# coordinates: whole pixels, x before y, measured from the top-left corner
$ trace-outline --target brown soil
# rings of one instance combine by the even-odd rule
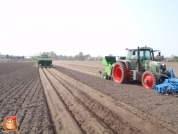
[[[157,93],[152,90],[147,90],[142,87],[141,84],[120,84],[122,85],[117,84],[112,81],[109,81],[92,76],[87,74],[72,70],[64,68],[65,67],[57,67],[56,65],[56,69],[81,82],[87,85],[112,97],[124,103],[132,106],[136,108],[140,111],[143,111],[143,115],[139,115],[141,116],[145,116],[146,115],[150,118],[158,122],[162,123],[165,127],[168,126],[173,127],[175,131],[178,131],[178,113],[176,112],[178,108],[177,103],[177,98],[173,96],[163,96]]]
[[[64,67],[69,68],[73,70],[80,71],[78,72],[83,72],[88,74],[96,76],[97,74],[98,76],[98,71],[104,71],[105,69],[105,68],[101,61],[53,61],[54,66],[57,65]],[[164,64],[166,64],[167,69],[173,68],[176,75],[178,78],[178,63],[168,62],[164,62]]]
[[[83,88],[87,89],[85,90],[90,90],[85,87],[79,86],[81,85],[76,85],[76,81],[55,70],[51,69],[47,70],[49,71],[45,70],[44,71],[46,75],[49,79],[51,83],[54,87],[54,89],[62,99],[64,103],[67,107],[66,106],[66,111],[70,111],[69,112],[74,118],[76,122],[76,124],[74,125],[71,123],[67,126],[69,127],[73,127],[73,129],[71,129],[70,133],[75,133],[75,129],[73,126],[76,126],[77,123],[78,124],[82,132],[85,133],[115,133],[123,132],[128,133],[139,133],[139,131],[135,128],[133,128],[128,124],[122,121],[122,118],[119,117],[106,107],[99,103],[94,99],[93,98],[88,96],[85,92],[82,92]],[[61,133],[61,131],[69,131],[69,129],[67,128],[61,127],[61,130],[58,131],[58,133]],[[60,101],[57,101],[56,104],[57,106],[54,105],[54,107],[60,107]],[[73,123],[73,118],[71,118],[72,121],[68,120],[68,121]],[[60,122],[62,127],[63,122]],[[61,120],[63,120],[63,117],[61,117]],[[79,127],[76,127],[77,131]],[[80,132],[76,132],[76,134],[78,133]],[[65,116],[64,121],[66,118]]]
[[[77,71],[85,73],[90,75],[97,76],[99,71],[102,71],[103,73],[104,69],[104,68],[102,64],[100,63],[102,62],[86,61],[70,61],[72,62],[66,61],[55,61],[53,62],[54,66],[58,66],[58,65],[63,67],[71,69]]]
[[[35,63],[30,63],[26,62],[28,63],[0,63],[0,117],[0,124],[2,123],[4,118],[10,115],[14,115],[17,116],[17,121],[20,125],[18,129],[20,134],[30,133],[41,134],[47,133],[48,134],[52,134],[54,133],[54,129],[51,121],[49,112],[48,108],[42,88],[42,87],[38,71],[38,68],[34,67]],[[4,130],[1,125],[0,130],[0,134]]]
[[[3,121],[3,118],[9,115],[16,115],[18,123],[20,124],[19,129],[19,133],[51,134],[56,133],[76,133],[74,134],[87,133],[92,134],[99,133],[120,133],[133,134],[146,133],[150,134],[165,133],[167,134],[178,133],[178,127],[177,98],[172,96],[163,96],[158,94],[151,90],[150,91],[146,90],[139,84],[122,84],[120,85],[113,82],[98,78],[96,75],[100,69],[104,68],[100,66],[100,62],[81,62],[81,64],[73,62],[65,62],[62,67],[56,65],[54,69],[38,69],[35,62],[15,62],[13,63],[0,63],[0,121],[0,125]],[[0,127],[0,133],[4,130]],[[73,70],[68,68],[76,68]],[[89,72],[90,75],[86,74]]]
[[[52,117],[54,121],[58,133],[85,133],[127,133],[125,134],[134,133],[146,133],[150,134],[165,133],[172,133],[166,128],[160,124],[154,124],[157,123],[145,116],[140,116],[143,112],[134,109],[134,108],[129,106],[104,94],[95,90],[90,87],[75,80],[54,69],[40,69],[40,73],[44,86],[46,97],[52,99],[47,99],[49,103],[50,109],[53,109]],[[66,116],[62,116],[65,112]],[[70,123],[70,125],[65,125]]]

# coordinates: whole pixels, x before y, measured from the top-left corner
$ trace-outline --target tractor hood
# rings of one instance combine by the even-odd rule
[[[144,63],[142,64],[146,70],[150,70],[156,73],[157,74],[162,74],[166,69],[166,65],[161,62],[146,60],[142,62]]]

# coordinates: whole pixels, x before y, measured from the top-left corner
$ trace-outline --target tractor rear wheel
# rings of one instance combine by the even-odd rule
[[[157,84],[157,80],[156,76],[153,72],[149,71],[145,71],[142,76],[142,77],[141,81],[143,86],[148,89],[153,89],[155,84]]]
[[[124,83],[126,78],[126,69],[123,63],[122,62],[119,62],[115,63],[115,64],[112,71],[113,79],[116,83]]]

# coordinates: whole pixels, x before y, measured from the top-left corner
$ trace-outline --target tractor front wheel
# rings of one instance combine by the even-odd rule
[[[149,71],[145,71],[142,76],[142,77],[141,81],[143,86],[148,89],[153,89],[155,84],[157,84],[157,80],[156,76],[153,72]]]
[[[126,69],[123,63],[122,62],[119,62],[115,63],[115,64],[112,71],[113,79],[115,82],[120,83],[124,83],[126,78]]]

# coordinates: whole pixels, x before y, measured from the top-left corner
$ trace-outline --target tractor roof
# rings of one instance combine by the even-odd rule
[[[149,47],[141,47],[138,49],[143,50],[148,50],[153,51],[153,49]],[[129,51],[138,50],[136,49],[127,49],[129,48],[125,49]]]
[[[141,47],[138,49],[147,49],[154,50],[152,48],[148,47]]]
[[[50,56],[44,54],[40,56],[38,57],[40,58],[50,58]]]

